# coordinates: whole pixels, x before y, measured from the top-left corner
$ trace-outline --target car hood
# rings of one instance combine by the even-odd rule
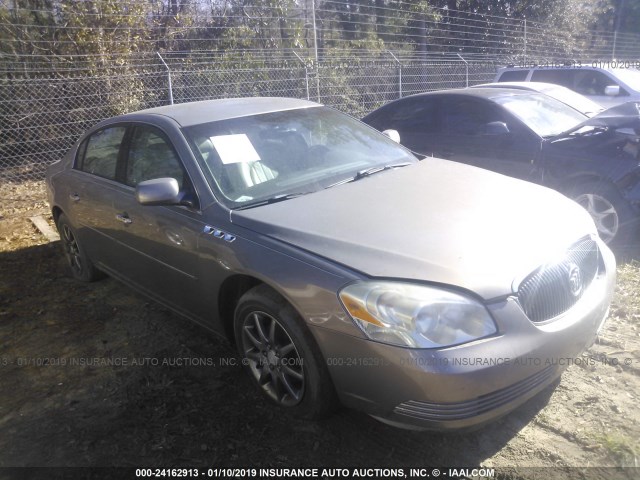
[[[572,201],[552,190],[474,167],[434,158],[428,158],[416,164],[370,176],[363,179],[278,203],[232,212],[232,223],[290,244],[358,271],[368,276],[434,282],[462,287],[488,299],[512,293],[514,284],[536,268],[558,255],[579,238],[597,231],[585,210]]]
[[[616,129],[623,128],[640,128],[640,102],[628,102],[623,104],[615,106],[605,110],[598,114],[580,123],[569,130],[555,137],[553,140],[568,136],[586,126],[594,126],[607,127]]]

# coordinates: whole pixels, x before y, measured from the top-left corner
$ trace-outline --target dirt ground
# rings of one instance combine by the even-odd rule
[[[235,351],[223,341],[109,278],[89,285],[71,279],[58,242],[49,244],[26,218],[37,213],[49,217],[41,182],[2,185],[0,206],[0,467],[21,466],[232,467],[383,467],[402,468],[436,466],[465,467],[493,467],[502,478],[549,478],[550,470],[531,467],[549,467],[561,478],[640,478],[640,442],[640,264],[631,258],[619,263],[617,293],[600,340],[581,358],[581,364],[569,367],[556,389],[549,389],[502,420],[475,432],[461,435],[408,432],[383,425],[361,413],[343,409],[322,422],[300,421],[264,403],[236,362]]]

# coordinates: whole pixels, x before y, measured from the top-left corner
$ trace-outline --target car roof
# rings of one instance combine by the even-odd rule
[[[171,118],[183,127],[222,120],[260,114],[297,109],[317,107],[322,105],[310,101],[290,98],[272,97],[248,97],[244,98],[237,98],[210,100],[177,104],[146,109],[117,117],[117,121],[139,119],[141,115],[161,115]]]
[[[542,82],[528,82],[525,81],[521,82],[498,82],[483,84],[472,86],[469,88],[505,88],[535,91],[542,92],[553,89],[569,90],[568,88],[557,84]]]
[[[586,70],[607,71],[613,73],[618,70],[622,70],[620,68],[616,68],[601,66],[595,66],[589,62],[579,65],[573,65],[569,64],[565,65],[531,65],[527,66],[517,65],[509,65],[504,67],[498,68],[497,72],[525,70]]]
[[[486,99],[490,101],[497,98],[501,98],[509,96],[527,95],[532,96],[547,96],[542,93],[530,90],[486,87],[487,88],[463,88],[433,91],[415,94],[403,97],[390,102],[369,113],[361,119],[366,123],[379,112],[395,108],[398,104],[403,103],[424,97],[448,95],[467,97],[473,97]]]
[[[469,96],[490,99],[507,96],[528,95],[544,95],[535,91],[511,88],[475,87],[473,88],[463,88],[435,91],[416,94],[406,98],[414,98],[426,96],[451,95]]]

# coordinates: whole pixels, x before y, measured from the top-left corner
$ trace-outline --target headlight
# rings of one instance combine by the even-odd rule
[[[457,345],[490,335],[497,331],[495,324],[484,306],[473,299],[448,291],[430,287],[397,282],[362,282],[349,285],[339,292],[339,296],[344,306],[355,322],[370,339],[384,343],[415,348],[433,348]]]

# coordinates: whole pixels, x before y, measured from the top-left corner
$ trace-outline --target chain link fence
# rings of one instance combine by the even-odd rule
[[[166,87],[163,75],[156,73],[109,75],[97,77],[32,78],[24,79],[0,79],[0,178],[7,180],[38,179],[42,177],[48,164],[61,158],[85,130],[103,119],[121,113],[164,104]]]
[[[128,112],[168,104],[171,98],[177,103],[219,98],[255,96],[271,96],[305,98],[321,102],[358,117],[394,99],[419,92],[470,85],[492,80],[496,68],[487,62],[443,61],[421,61],[374,60],[356,61],[352,60],[323,61],[315,68],[300,61],[296,63],[277,61],[272,65],[263,61],[253,69],[249,65],[218,68],[214,65],[180,66],[176,68],[159,66],[150,71],[137,73],[131,69],[115,70],[104,75],[21,78],[4,78],[0,83],[0,181],[15,181],[43,178],[47,165],[61,158],[85,130],[103,119]]]
[[[351,11],[352,4],[346,0],[302,1],[285,12],[279,5],[254,4],[248,11],[236,12],[198,9],[199,2],[188,3],[192,6],[181,23],[159,7],[165,3],[152,1],[151,9],[131,13],[123,9],[99,11],[76,9],[53,12],[27,2],[5,2],[4,16],[0,15],[0,29],[4,35],[0,47],[0,183],[43,179],[47,165],[61,158],[86,130],[104,118],[161,105],[219,98],[255,96],[280,96],[312,99],[358,117],[392,100],[420,92],[468,86],[492,81],[498,67],[510,64],[556,64],[581,60],[586,66],[594,60],[629,59],[635,67],[640,60],[640,35],[633,33],[605,32],[561,27],[562,22],[550,24],[434,6],[419,14],[412,2],[398,2],[394,9],[377,4],[377,8]]]
[[[282,96],[312,99],[359,117],[393,99],[425,91],[463,87],[493,80],[497,67],[512,64],[582,62],[629,59],[635,67],[640,60],[640,34],[590,30],[562,9],[551,23],[433,6],[421,11],[414,2],[376,3],[374,8],[364,2],[344,0],[302,1],[289,4],[248,2],[241,9],[204,2],[182,2],[181,12],[168,10],[169,2],[125,2],[121,8],[103,8],[91,2],[61,2],[58,9],[44,8],[45,2],[0,2],[0,182],[43,179],[47,165],[63,156],[85,130],[104,118],[154,106],[217,98],[255,96]]]
[[[394,62],[384,61],[370,62],[331,62],[321,63],[317,71],[317,81],[319,85],[316,91],[311,87],[311,99],[334,107],[357,117],[361,117],[382,105],[398,98],[423,92],[453,88],[459,88],[493,81],[499,62],[481,61],[467,61],[462,59],[442,61],[399,61]]]

